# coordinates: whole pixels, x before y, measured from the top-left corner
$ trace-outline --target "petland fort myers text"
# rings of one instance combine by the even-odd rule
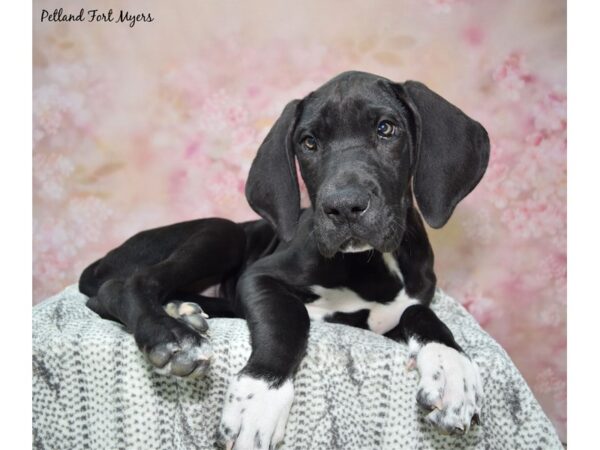
[[[123,23],[128,25],[133,28],[137,23],[144,22],[152,22],[156,19],[149,13],[135,13],[125,10],[119,10],[118,14],[111,9],[105,11],[101,11],[97,9],[90,9],[86,10],[82,8],[78,13],[65,13],[62,7],[51,12],[45,9],[41,10],[41,22],[80,22]]]

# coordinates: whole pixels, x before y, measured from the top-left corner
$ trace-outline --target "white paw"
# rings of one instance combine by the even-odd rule
[[[426,417],[427,421],[447,433],[464,433],[474,424],[479,424],[479,419],[483,397],[482,382],[477,364],[469,359],[466,355],[450,347],[437,343],[429,343],[423,346],[417,341],[412,338],[409,342],[410,357],[408,365],[416,365],[421,377],[418,388],[417,397],[418,404],[429,412]]]
[[[246,375],[238,375],[232,380],[225,398],[225,404],[219,430],[222,439],[227,449],[244,450],[275,449],[283,441],[286,425],[294,396],[294,390],[292,381],[288,380],[278,387],[270,387],[268,383],[263,380]]]

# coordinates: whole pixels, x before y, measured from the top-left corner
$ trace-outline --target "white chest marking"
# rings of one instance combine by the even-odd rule
[[[310,318],[314,320],[323,320],[328,316],[336,312],[351,313],[363,310],[369,310],[368,323],[370,330],[379,334],[384,334],[397,325],[404,310],[417,302],[406,294],[405,289],[401,289],[393,300],[385,304],[362,299],[356,292],[346,288],[331,289],[316,285],[311,287],[312,292],[320,297],[306,306]],[[395,260],[391,254],[383,254],[384,261],[391,273],[397,276],[402,280],[402,276]]]

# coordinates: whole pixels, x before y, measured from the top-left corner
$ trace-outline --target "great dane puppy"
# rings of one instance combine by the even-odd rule
[[[409,367],[416,367],[421,374],[416,400],[427,412],[427,420],[445,432],[463,432],[478,421],[482,400],[482,386],[478,369],[457,343],[449,329],[428,307],[436,288],[433,253],[420,215],[435,229],[446,224],[458,202],[476,186],[487,168],[490,144],[485,128],[421,83],[410,81],[398,83],[365,72],[346,72],[336,77],[302,99],[289,102],[264,140],[251,167],[246,186],[247,202],[264,219],[239,224],[220,218],[201,219],[143,231],[88,267],[80,277],[80,291],[90,297],[86,305],[103,317],[121,322],[134,336],[138,346],[159,372],[183,377],[204,374],[213,355],[206,333],[205,312],[215,317],[239,317],[247,320],[253,349],[245,367],[231,380],[219,429],[228,448],[245,449],[273,448],[281,443],[294,396],[293,377],[305,352],[311,319],[340,323],[372,330],[409,346]],[[312,206],[301,210],[296,160],[308,191]],[[212,285],[220,285],[219,298],[209,298],[199,294]]]

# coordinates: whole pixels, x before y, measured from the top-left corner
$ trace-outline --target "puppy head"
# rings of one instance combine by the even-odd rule
[[[336,77],[303,99],[290,102],[263,142],[252,165],[246,187],[246,195],[251,207],[275,227],[281,239],[288,241],[293,237],[300,212],[300,200],[295,164],[297,158],[314,210],[314,235],[321,253],[329,258],[339,251],[352,251],[374,248],[382,252],[392,252],[400,245],[405,227],[406,210],[411,204],[413,191],[423,217],[433,228],[439,228],[447,222],[456,206],[477,184],[485,172],[489,156],[489,142],[485,128],[421,83],[409,81],[401,84],[370,74],[358,72],[346,72]]]

